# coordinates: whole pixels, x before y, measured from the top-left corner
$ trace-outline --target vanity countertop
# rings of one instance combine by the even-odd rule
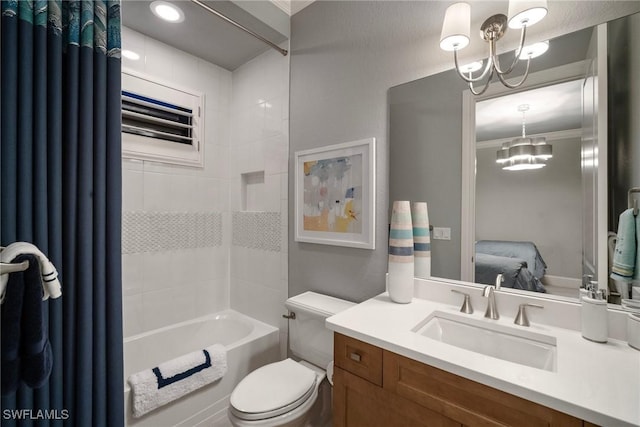
[[[410,304],[397,304],[390,301],[388,294],[384,293],[327,319],[326,324],[329,329],[460,376],[509,393],[602,426],[640,426],[640,353],[627,345],[625,341],[611,340],[605,344],[599,344],[583,339],[579,331],[532,323],[528,330],[555,337],[557,341],[557,363],[555,372],[547,371],[513,363],[465,350],[424,337],[411,331],[417,325],[436,310],[483,320],[484,310],[476,310],[472,315],[460,313],[457,306],[416,298]],[[513,324],[513,318],[504,316],[497,320],[486,320],[511,327],[522,328]]]

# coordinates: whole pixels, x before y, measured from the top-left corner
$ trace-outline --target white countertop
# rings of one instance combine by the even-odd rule
[[[516,328],[524,328],[513,324],[513,318],[504,316],[497,320],[483,319],[484,310],[477,310],[471,315],[459,313],[459,307],[423,299],[414,298],[410,304],[397,304],[390,301],[388,294],[384,293],[327,319],[326,324],[329,329],[463,377],[506,392],[602,426],[640,426],[640,352],[628,346],[626,342],[611,339],[605,344],[599,344],[583,339],[579,331],[534,323],[526,330],[556,337],[557,343],[557,358],[556,373],[501,360],[439,342],[412,332],[413,328],[436,310],[453,313]]]

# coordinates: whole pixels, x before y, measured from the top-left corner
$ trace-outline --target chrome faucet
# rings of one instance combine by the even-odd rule
[[[498,274],[496,278],[495,286],[489,285],[484,288],[483,293],[483,297],[487,297],[488,301],[487,306],[484,317],[496,320],[499,319],[499,315],[496,304],[495,299],[495,290],[499,290],[504,279],[503,274]]]

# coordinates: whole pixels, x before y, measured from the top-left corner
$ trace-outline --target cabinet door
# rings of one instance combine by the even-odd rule
[[[387,351],[383,355],[383,382],[385,390],[392,394],[396,394],[468,426],[490,426],[545,427],[550,426],[573,427],[582,427],[582,420],[570,416],[501,391]]]
[[[371,383],[336,366],[333,378],[334,382],[333,393],[333,427],[340,427],[461,427],[461,425],[435,412],[402,398],[387,392],[382,388]]]

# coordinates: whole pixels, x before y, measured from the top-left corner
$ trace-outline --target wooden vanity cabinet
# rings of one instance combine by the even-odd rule
[[[356,427],[471,426],[515,426],[519,427],[538,426],[586,427],[592,425],[574,417],[399,355],[335,332],[334,339],[333,427]]]

